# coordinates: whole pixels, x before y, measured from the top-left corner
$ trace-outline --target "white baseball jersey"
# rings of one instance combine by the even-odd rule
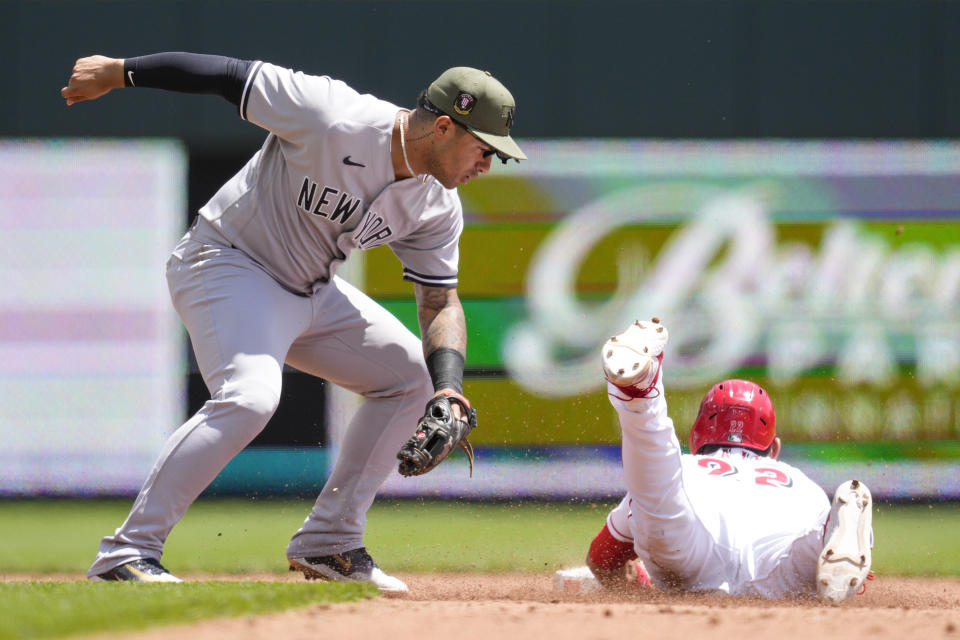
[[[815,593],[816,560],[822,547],[822,531],[831,506],[825,492],[801,471],[789,464],[734,447],[703,456],[682,454],[668,411],[661,382],[657,398],[622,400],[614,386],[609,386],[611,402],[618,412],[623,433],[623,456],[628,495],[608,516],[608,529],[620,541],[631,541],[656,585],[696,590],[716,590],[730,594],[770,597]]]
[[[423,184],[414,179],[396,181],[390,151],[397,106],[370,95],[362,95],[340,81],[323,76],[308,75],[259,61],[251,67],[240,103],[240,116],[270,132],[261,149],[199,211],[233,246],[248,254],[289,291],[310,295],[327,283],[352,250],[388,244],[403,264],[403,278],[428,285],[457,285],[458,241],[462,228],[462,207],[456,189],[447,189],[430,176]]]

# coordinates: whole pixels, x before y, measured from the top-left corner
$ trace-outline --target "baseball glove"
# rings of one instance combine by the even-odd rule
[[[474,458],[473,448],[467,439],[468,434],[475,428],[477,423],[476,412],[464,397],[452,392],[448,394],[435,396],[427,403],[424,416],[419,420],[415,433],[403,446],[397,454],[399,461],[399,474],[406,476],[420,475],[430,471],[441,462],[457,447],[463,449],[468,458],[472,478]],[[451,406],[451,402],[459,403],[467,419],[455,419]]]

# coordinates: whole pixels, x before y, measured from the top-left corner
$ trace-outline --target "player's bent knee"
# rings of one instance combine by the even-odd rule
[[[420,406],[433,394],[433,387],[426,366],[421,362],[411,362],[409,366],[396,371],[396,375],[392,376],[390,382],[378,388],[372,388],[360,394],[367,398],[405,398]]]
[[[225,384],[222,390],[221,399],[228,404],[238,413],[246,415],[247,420],[252,424],[258,424],[260,428],[266,425],[279,406],[280,396],[280,391],[278,386],[267,383],[254,379],[246,379]]]

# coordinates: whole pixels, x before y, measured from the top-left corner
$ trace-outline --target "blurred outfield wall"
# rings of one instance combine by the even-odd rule
[[[93,53],[118,56],[179,49],[265,60],[340,79],[399,105],[411,105],[418,90],[449,65],[466,64],[494,71],[519,100],[516,135],[537,154],[462,189],[469,220],[463,243],[463,282],[470,331],[469,390],[481,409],[480,468],[468,485],[460,456],[424,479],[387,487],[400,495],[437,492],[446,484],[451,495],[605,495],[619,491],[616,424],[588,363],[599,334],[656,305],[674,333],[668,377],[674,418],[684,430],[708,379],[725,373],[755,377],[772,388],[790,456],[821,469],[825,484],[850,471],[869,470],[892,495],[960,495],[943,473],[957,467],[956,346],[954,264],[957,164],[952,145],[935,142],[960,137],[958,3],[939,0],[488,0],[480,6],[443,0],[155,0],[0,0],[0,41],[10,68],[8,99],[0,101],[0,138],[130,138],[158,136],[177,140],[178,163],[190,159],[183,192],[149,192],[131,180],[124,205],[171,212],[165,220],[88,215],[118,209],[64,188],[64,159],[52,163],[37,190],[57,216],[39,216],[35,205],[10,210],[3,229],[4,341],[46,334],[61,365],[83,365],[58,343],[56,320],[78,311],[74,300],[110,300],[106,317],[137,317],[141,338],[151,336],[149,318],[170,308],[162,283],[163,263],[172,241],[202,204],[259,148],[265,132],[238,119],[232,106],[217,97],[124,89],[94,103],[65,107],[59,93],[76,57]],[[23,378],[5,379],[0,434],[23,491],[133,493],[166,433],[206,398],[203,382],[187,364],[187,402],[147,402],[103,377],[71,381],[79,396],[50,385],[35,388],[30,405],[22,400]],[[262,435],[214,482],[213,492],[316,492],[329,465],[327,415],[338,413],[322,382],[287,370],[280,409]],[[152,229],[133,250],[98,251],[121,283],[136,270],[150,280],[129,297],[108,278],[71,290],[69,278],[90,272],[66,240],[105,239],[129,223]],[[413,325],[412,295],[388,249],[367,255],[367,277],[378,298]],[[701,248],[711,261],[671,271],[650,290],[650,274],[674,246],[685,258],[710,212],[728,225],[722,246]],[[731,262],[737,306],[718,308],[709,277],[735,245],[771,281]],[[815,139],[927,140],[870,147],[852,172],[848,146]],[[35,419],[80,404],[87,409],[52,432]],[[30,289],[25,273],[43,271],[44,260],[59,265],[53,287]],[[97,465],[103,442],[125,442],[129,455]],[[89,323],[72,335],[94,337],[100,357],[125,346],[122,340],[104,349],[97,327]],[[540,147],[532,138],[605,138],[611,141]],[[158,389],[184,387],[178,351],[172,378],[158,378]],[[76,467],[50,451],[67,443],[83,452]],[[527,285],[534,274],[549,282],[527,300]],[[26,441],[41,453],[29,459],[9,444]],[[48,310],[62,306],[63,315],[20,306],[42,298]],[[168,344],[184,349],[174,318]],[[696,337],[690,330],[706,326],[726,334]],[[763,147],[768,139],[813,140]],[[602,208],[623,225],[597,220]],[[152,424],[146,437],[130,424]],[[623,143],[622,138],[677,142]],[[825,144],[836,154],[811,152]]]
[[[116,494],[137,491],[172,428],[182,420],[185,354],[179,321],[169,301],[163,267],[180,232],[179,214],[185,206],[186,154],[182,144],[168,140],[0,140],[0,496]]]
[[[960,142],[521,140],[531,161],[503,167],[461,189],[467,224],[461,243],[461,295],[468,317],[467,393],[480,410],[477,471],[471,480],[461,453],[420,479],[392,476],[383,492],[388,495],[493,498],[613,497],[622,492],[616,416],[607,403],[599,367],[598,345],[635,318],[660,316],[672,332],[666,363],[667,398],[682,442],[705,389],[724,377],[749,377],[766,386],[774,399],[786,457],[827,488],[852,475],[867,481],[878,497],[959,499],[960,383]],[[178,233],[176,212],[183,209],[185,161],[182,147],[167,142],[13,141],[0,147],[3,298],[0,307],[0,436],[0,495],[127,494],[137,491],[164,439],[188,413],[184,401],[184,335],[170,309],[162,267]],[[321,487],[341,425],[324,420],[342,409],[318,380],[287,370],[281,409],[259,439],[227,466],[210,491],[222,493],[313,493]],[[412,286],[400,279],[400,264],[386,248],[357,254],[349,263],[376,298],[417,332]]]
[[[495,447],[472,481],[452,466],[415,481],[396,479],[387,489],[401,494],[528,491],[541,495],[615,492],[619,479],[615,414],[607,404],[599,366],[598,346],[635,318],[661,317],[672,332],[665,365],[668,402],[683,443],[705,390],[724,377],[749,377],[768,387],[775,404],[787,459],[801,465],[826,487],[857,475],[884,497],[960,497],[956,473],[960,459],[960,229],[957,194],[960,177],[960,143],[792,141],[526,141],[530,162],[503,168],[461,189],[469,223],[461,242],[461,296],[468,314],[468,394],[478,407],[481,425],[472,436],[473,444]],[[380,300],[415,328],[415,308],[387,250],[367,257],[367,283]],[[512,469],[516,459],[535,463]]]

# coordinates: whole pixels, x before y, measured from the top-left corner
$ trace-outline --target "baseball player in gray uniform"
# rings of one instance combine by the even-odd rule
[[[406,584],[380,570],[362,545],[366,513],[432,395],[452,396],[455,414],[470,408],[461,391],[466,343],[464,314],[457,295],[458,241],[464,223],[456,187],[488,171],[494,154],[504,162],[527,158],[510,136],[516,105],[509,91],[489,73],[466,67],[449,68],[420,95],[414,110],[400,108],[328,77],[309,75],[264,62],[178,52],[123,59],[94,56],[79,59],[62,94],[69,106],[125,86],[221,95],[236,106],[240,117],[269,131],[260,150],[201,208],[197,220],[173,250],[166,272],[173,303],[186,327],[211,399],[169,438],[122,526],[103,539],[87,577],[102,580],[180,581],[159,563],[169,531],[223,467],[263,429],[279,403],[283,363],[361,394],[363,401],[346,431],[335,466],[314,507],[287,547],[290,566],[312,579],[373,582],[383,591],[407,591]],[[352,250],[389,245],[403,264],[403,277],[414,283],[421,334],[419,340],[386,310],[335,274]]]
[[[872,536],[870,490],[856,479],[844,483],[836,490],[833,501],[799,469],[777,459],[781,448],[772,401],[763,389],[752,381],[733,379],[716,383],[705,396],[690,434],[690,453],[682,455],[665,399],[661,368],[668,332],[656,319],[634,324],[604,344],[601,356],[610,400],[618,414],[623,436],[623,465],[628,494],[607,517],[606,523],[590,546],[586,563],[601,584],[615,589],[638,583],[690,590],[713,590],[735,595],[774,597],[816,594],[826,602],[841,603],[856,594],[870,575]]]

